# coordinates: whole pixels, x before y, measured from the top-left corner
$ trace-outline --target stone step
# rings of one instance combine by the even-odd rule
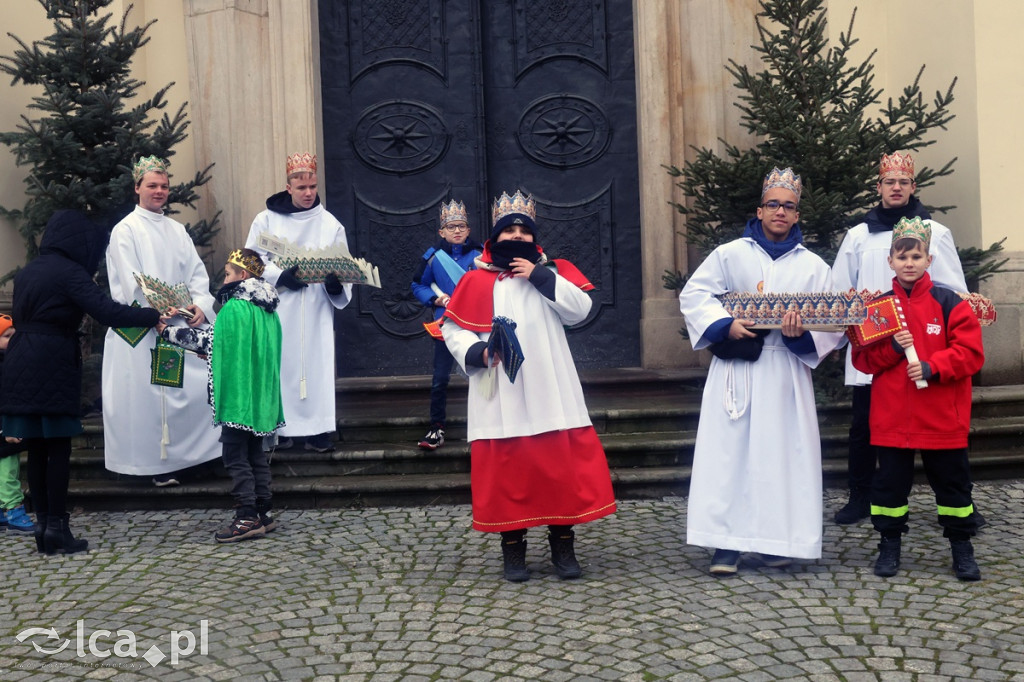
[[[459,504],[470,502],[469,472],[444,474],[293,476],[275,477],[273,485],[276,508],[326,508],[364,506],[398,506],[432,504]],[[203,480],[188,480],[181,486],[156,489],[146,479],[136,478],[121,480],[81,479],[72,481],[70,495],[72,505],[86,509],[122,510],[230,506],[230,482],[224,475]],[[611,469],[616,498],[656,498],[686,495],[692,470],[689,465],[660,467],[626,467]],[[1019,449],[973,453],[970,461],[974,480],[988,480],[1020,477],[1024,466],[1024,459]],[[844,487],[846,480],[845,462],[835,459],[822,462],[824,487]],[[916,463],[916,483],[926,483],[919,457]]]
[[[272,461],[275,494],[282,506],[308,507],[466,502],[469,498],[469,447],[465,440],[466,379],[454,377],[449,392],[449,419],[445,446],[433,452],[415,446],[426,430],[430,376],[338,380],[338,449],[331,453],[316,453],[298,448],[275,452]],[[605,447],[617,493],[621,497],[682,495],[688,485],[704,375],[702,370],[653,372],[641,370],[612,370],[582,376],[591,417]],[[72,490],[77,504],[92,508],[130,509],[208,506],[228,499],[229,481],[219,460],[182,473],[183,486],[155,489],[147,477],[122,476],[105,471],[101,419],[86,420],[86,433],[77,440],[72,460]],[[971,443],[972,464],[977,478],[1023,475],[1024,466],[1024,386],[975,387]],[[850,403],[833,402],[818,406],[825,483],[829,486],[845,486]]]

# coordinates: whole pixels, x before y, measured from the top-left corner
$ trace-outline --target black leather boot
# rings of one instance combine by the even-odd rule
[[[552,528],[549,534],[549,540],[552,556],[552,563],[558,576],[562,579],[574,579],[581,576],[582,570],[576,558],[574,551],[574,532],[570,529],[558,529]]]
[[[950,544],[952,555],[954,573],[959,580],[964,581],[976,581],[981,579],[980,570],[975,560],[972,543],[968,540],[955,540],[951,539]]]
[[[891,537],[883,536],[878,546],[879,550],[879,555],[876,561],[874,569],[874,575],[882,577],[891,577],[896,575],[900,566],[901,540],[901,536]]]
[[[523,534],[510,534],[502,533],[501,547],[502,546],[504,578],[511,582],[524,582],[529,579],[530,573],[526,565],[526,555],[527,543]]]
[[[61,516],[49,516],[43,535],[44,550],[46,554],[51,555],[59,553],[68,554],[80,552],[88,550],[88,541],[83,539],[76,539],[71,532],[69,526],[69,513]]]

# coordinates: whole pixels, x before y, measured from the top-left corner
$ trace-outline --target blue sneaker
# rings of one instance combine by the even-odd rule
[[[736,574],[740,561],[740,552],[734,550],[716,549],[711,562],[710,573],[716,576],[727,576]]]
[[[31,519],[26,512],[23,504],[5,512],[6,522],[10,531],[25,534],[29,534],[34,533],[35,524]]]

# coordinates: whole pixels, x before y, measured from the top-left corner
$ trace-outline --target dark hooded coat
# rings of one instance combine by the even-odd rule
[[[21,270],[14,279],[12,318],[16,332],[10,340],[0,390],[0,414],[78,416],[80,412],[82,361],[78,330],[84,313],[105,325],[152,327],[159,321],[159,312],[152,308],[132,307],[115,302],[92,280],[106,249],[109,233],[108,229],[94,223],[78,211],[61,210],[50,218],[40,244],[39,255]]]

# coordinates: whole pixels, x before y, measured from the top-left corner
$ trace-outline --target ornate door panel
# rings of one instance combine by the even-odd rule
[[[437,205],[451,196],[467,203],[474,239],[486,240],[491,198],[519,187],[537,196],[540,241],[551,254],[573,260],[598,287],[592,316],[569,336],[580,367],[629,366],[639,364],[639,235],[631,1],[600,2],[455,0],[320,0],[321,58],[325,138],[323,199],[347,228],[352,251],[379,266],[383,288],[356,287],[354,302],[338,316],[339,372],[346,376],[430,373],[432,346],[421,325],[430,317],[408,288],[421,255],[437,238]]]

